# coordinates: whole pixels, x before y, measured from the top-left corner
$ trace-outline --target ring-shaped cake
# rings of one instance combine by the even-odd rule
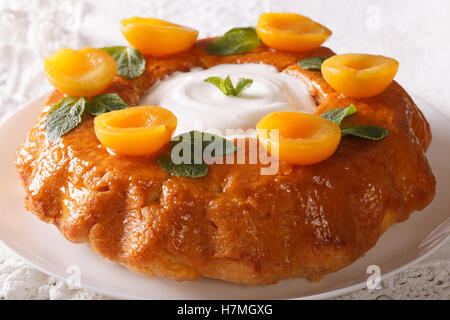
[[[54,224],[68,240],[78,243],[86,243],[102,257],[117,262],[134,271],[152,277],[166,277],[179,281],[199,279],[205,277],[253,285],[274,283],[281,279],[301,277],[317,280],[352,263],[372,248],[386,229],[394,223],[406,220],[413,211],[422,209],[429,204],[435,194],[435,180],[425,155],[431,140],[430,128],[425,118],[404,89],[395,81],[381,94],[365,99],[347,98],[330,87],[320,72],[304,70],[296,63],[300,59],[334,54],[325,46],[303,53],[280,52],[263,46],[246,53],[222,56],[209,53],[206,49],[213,39],[199,40],[191,50],[165,57],[145,56],[146,68],[142,75],[134,79],[116,76],[106,92],[116,93],[131,106],[137,105],[146,91],[159,80],[177,71],[188,72],[194,68],[208,68],[223,64],[261,63],[274,66],[281,72],[295,77],[306,85],[317,106],[315,114],[355,104],[359,110],[347,123],[376,125],[389,129],[389,136],[381,141],[369,141],[355,137],[343,137],[337,150],[329,159],[313,165],[297,166],[281,161],[276,175],[260,175],[261,164],[211,164],[207,175],[197,179],[172,176],[158,166],[156,156],[132,157],[112,155],[97,139],[94,130],[94,119],[91,115],[75,129],[53,143],[48,140],[44,129],[46,116],[53,105],[64,95],[58,91],[52,93],[40,117],[17,152],[16,165],[26,191],[26,207],[43,221]]]

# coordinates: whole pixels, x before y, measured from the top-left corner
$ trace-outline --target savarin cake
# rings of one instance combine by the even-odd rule
[[[102,257],[119,263],[136,272],[152,277],[165,277],[179,281],[194,280],[207,277],[251,285],[270,284],[282,279],[300,277],[317,280],[350,264],[365,254],[390,225],[407,219],[413,211],[425,208],[435,196],[435,180],[425,155],[431,140],[429,124],[404,89],[393,80],[399,64],[392,58],[362,54],[337,55],[321,45],[332,33],[327,28],[299,14],[262,14],[256,28],[234,28],[218,39],[197,40],[198,31],[156,19],[133,18],[122,21],[121,30],[133,47],[84,48],[80,50],[62,49],[45,59],[46,75],[56,88],[17,154],[16,166],[26,192],[25,207],[43,221],[54,224],[69,241],[86,243]],[[195,120],[220,129],[253,129],[255,134],[237,138],[193,130]],[[267,164],[249,161],[251,145],[270,154],[277,162],[277,170],[270,174],[260,174]],[[193,149],[200,149],[200,157],[190,155],[177,162],[173,151],[181,146],[185,156]],[[237,156],[244,151],[244,163],[211,160]],[[203,151],[212,146],[221,146],[207,159]]]

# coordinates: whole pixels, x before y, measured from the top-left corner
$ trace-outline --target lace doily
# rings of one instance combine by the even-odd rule
[[[246,0],[248,1],[228,0],[220,5],[215,1],[187,0],[117,1],[43,0],[0,0],[0,54],[3,58],[0,62],[0,122],[3,121],[21,105],[30,99],[38,96],[51,89],[45,77],[42,67],[42,58],[60,47],[99,46],[109,44],[125,43],[118,32],[108,32],[109,28],[105,28],[103,19],[107,14],[112,25],[117,25],[121,18],[135,15],[146,16],[155,16],[194,26],[201,30],[201,37],[222,33],[233,26],[254,25],[259,12],[268,10],[279,11],[287,11],[291,6],[299,7],[298,1]],[[380,289],[370,290],[366,289],[342,296],[337,299],[450,299],[450,244],[448,243],[431,257],[404,272],[382,281]],[[105,299],[109,298],[87,290],[73,288],[64,281],[58,280],[34,269],[0,244],[0,299]],[[317,2],[304,3],[305,10],[309,6],[323,7],[323,3]],[[358,6],[370,8],[370,1],[358,1]],[[219,15],[228,19],[210,19]],[[195,14],[185,8],[196,9]]]

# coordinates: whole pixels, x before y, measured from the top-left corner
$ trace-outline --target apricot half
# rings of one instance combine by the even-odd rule
[[[173,54],[187,50],[195,44],[199,32],[193,29],[157,19],[151,18],[146,18],[134,17],[132,18],[121,20],[121,32],[130,44],[135,48],[141,51],[143,54],[155,56],[163,56]]]
[[[79,50],[75,50],[68,48],[64,48],[57,51],[44,59],[44,66],[47,77],[50,82],[56,89],[69,96],[80,97],[86,96],[90,97],[99,94],[107,88],[116,74],[117,68],[115,60],[107,53],[102,50],[94,48],[86,47]]]
[[[154,154],[170,141],[172,135],[177,125],[177,119],[173,113],[166,109],[159,106],[139,106],[110,112],[99,115],[94,120],[94,127],[96,135],[100,142],[114,152],[119,155],[141,156]]]
[[[312,50],[320,46],[333,33],[322,25],[302,15],[290,13],[265,13],[260,16],[256,30],[263,43],[267,46],[278,50],[294,52],[300,52]]]
[[[343,54],[331,57],[324,61],[321,68],[322,73],[324,78],[332,88],[348,97],[363,98],[374,96],[379,94],[387,88],[393,80],[400,64],[394,59],[378,55],[362,54]]]
[[[296,165],[308,165],[320,162],[330,157],[336,150],[339,144],[341,137],[341,132],[338,125],[319,116],[297,112],[275,112],[266,116],[259,121],[256,127],[259,141],[272,155],[276,155],[276,151],[278,151],[278,159]],[[273,130],[278,128],[278,132]]]

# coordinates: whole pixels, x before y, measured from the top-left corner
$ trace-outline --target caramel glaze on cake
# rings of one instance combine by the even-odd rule
[[[63,96],[55,91],[50,97],[46,107],[17,153],[16,166],[26,191],[26,208],[46,222],[55,224],[68,240],[79,243],[86,242],[102,257],[115,261],[139,273],[153,277],[165,277],[180,281],[208,277],[252,285],[274,283],[282,278],[307,277],[314,280],[348,265],[365,254],[392,223],[406,220],[413,211],[424,209],[435,195],[435,180],[424,153],[431,142],[430,128],[425,118],[401,86],[394,81],[381,95],[366,99],[351,99],[343,97],[328,86],[319,72],[301,70],[296,61],[307,56],[333,54],[329,49],[322,47],[304,54],[282,53],[263,47],[246,54],[218,56],[207,53],[205,49],[210,40],[201,40],[190,51],[164,58],[147,57],[147,71],[139,78],[130,80],[117,76],[107,92],[116,92],[131,105],[138,105],[140,97],[156,81],[176,71],[188,71],[194,67],[206,68],[223,63],[267,63],[305,82],[318,105],[317,113],[355,103],[359,112],[346,120],[345,124],[371,124],[389,128],[389,136],[380,142],[344,136],[337,151],[329,160],[311,166],[293,166],[281,161],[278,175],[260,176],[260,165],[211,165],[206,177],[198,179],[174,177],[159,168],[154,157],[117,157],[108,153],[95,136],[92,117],[88,117],[79,127],[52,144],[46,138],[44,127],[45,117],[51,105]]]

